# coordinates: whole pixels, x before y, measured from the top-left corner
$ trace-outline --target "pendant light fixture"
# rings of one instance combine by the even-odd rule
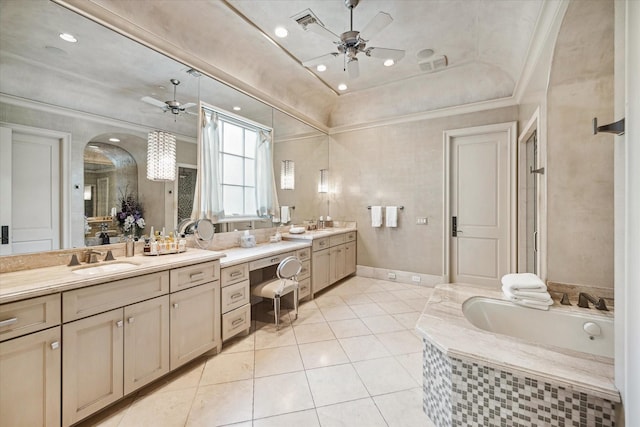
[[[153,131],[148,134],[147,161],[147,179],[154,181],[174,181],[176,177],[176,140],[174,135],[170,133],[162,131]]]
[[[293,160],[283,160],[281,164],[281,190],[293,190],[295,187],[295,165]]]
[[[327,193],[329,185],[328,180],[328,169],[321,169],[320,172],[318,187],[318,193]]]

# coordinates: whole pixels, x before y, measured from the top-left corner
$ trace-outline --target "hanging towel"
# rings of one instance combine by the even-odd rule
[[[372,227],[381,227],[382,225],[382,206],[371,206],[371,219]]]
[[[386,213],[386,224],[385,222],[386,227],[397,227],[397,216],[398,210],[397,206],[388,206],[387,205],[385,215]]]
[[[519,273],[515,274],[508,274],[503,276],[501,280],[503,286],[507,288],[512,292],[515,291],[538,292],[547,292],[546,286],[540,278],[534,274],[530,273]]]
[[[284,224],[290,222],[291,219],[290,214],[290,210],[289,206],[281,206],[280,213],[280,223]]]

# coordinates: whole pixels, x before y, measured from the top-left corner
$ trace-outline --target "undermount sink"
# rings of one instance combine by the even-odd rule
[[[126,261],[119,261],[117,262],[93,266],[85,266],[79,267],[73,270],[72,269],[72,273],[85,276],[90,276],[106,274],[119,272],[128,270],[133,269],[139,267],[138,264]]]

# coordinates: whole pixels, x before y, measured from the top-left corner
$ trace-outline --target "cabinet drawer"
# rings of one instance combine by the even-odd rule
[[[305,249],[300,249],[296,251],[296,256],[302,261],[304,261],[310,259],[311,255],[311,248],[303,248]]]
[[[249,263],[249,270],[252,271],[256,270],[273,265],[279,264],[282,260],[290,256],[294,256],[296,252],[290,252],[279,254],[267,257],[256,260]]]
[[[356,232],[354,231],[350,231],[352,232],[345,233],[345,238],[346,242],[356,241]]]
[[[311,264],[310,260],[307,260],[302,262],[302,267],[300,272],[297,277],[299,282],[300,281],[309,277],[310,277],[311,273]]]
[[[110,310],[169,293],[169,272],[160,272],[111,282],[99,285],[78,289],[63,293],[62,297],[63,309],[63,322],[67,322]]]
[[[248,263],[245,263],[233,266],[224,268],[221,269],[221,286],[223,287],[245,280],[249,279],[249,267]]]
[[[170,271],[170,291],[173,292],[192,287],[219,279],[220,270],[219,265],[219,261],[213,261],[174,269]]]
[[[311,278],[306,278],[308,279],[300,280],[299,283],[299,290],[298,299],[301,299],[306,297],[310,295],[311,291]]]
[[[325,238],[318,239],[314,239],[312,244],[312,248],[313,252],[325,249],[329,247],[329,237],[325,237]]]
[[[249,279],[241,282],[222,288],[221,293],[221,310],[223,314],[240,307],[250,302],[250,291]]]
[[[330,245],[331,247],[339,245],[344,243],[345,241],[346,233],[342,233],[344,234],[340,234],[332,236],[329,237],[330,241]]]
[[[249,328],[251,324],[251,304],[247,304],[243,306],[225,314],[222,317],[222,340],[224,341]]]
[[[60,324],[61,320],[61,299],[60,294],[55,294],[36,298],[0,305],[0,341],[12,338],[52,327]]]

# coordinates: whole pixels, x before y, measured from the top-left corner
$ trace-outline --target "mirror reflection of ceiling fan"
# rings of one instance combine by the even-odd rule
[[[180,113],[197,114],[186,110],[189,108],[196,106],[197,104],[193,103],[189,103],[183,104],[176,100],[176,88],[181,82],[173,77],[170,81],[174,86],[174,91],[173,100],[164,101],[164,102],[152,97],[148,96],[142,97],[141,101],[160,108],[165,112],[170,112],[175,115],[179,115]]]
[[[339,36],[332,32],[321,24],[311,13],[306,14],[295,19],[304,29],[313,32],[331,40],[337,47],[338,52],[333,52],[301,63],[306,67],[314,67],[343,53],[345,60],[345,68],[351,78],[357,78],[359,74],[359,68],[357,54],[362,52],[369,57],[379,58],[394,63],[403,58],[405,54],[404,50],[373,47],[367,47],[366,43],[394,20],[388,13],[380,12],[360,31],[353,31],[353,10],[358,4],[360,0],[345,0],[345,5],[350,11],[350,30],[343,33]]]

